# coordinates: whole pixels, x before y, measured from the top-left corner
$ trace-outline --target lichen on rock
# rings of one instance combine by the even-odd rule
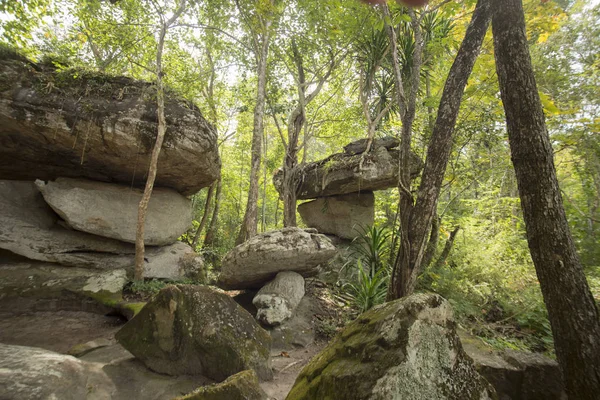
[[[288,396],[287,400],[310,399],[382,400],[389,399],[434,400],[438,399],[471,400],[493,399],[496,395],[492,387],[476,372],[472,362],[462,349],[448,303],[438,295],[417,294],[409,297],[384,304],[365,313],[347,327],[317,356],[302,370]]]

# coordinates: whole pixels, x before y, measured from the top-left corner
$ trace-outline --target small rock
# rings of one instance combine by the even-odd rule
[[[68,352],[68,354],[78,358],[83,356],[97,349],[113,345],[115,340],[110,340],[105,338],[101,338],[77,345],[73,346]]]
[[[252,368],[262,380],[272,380],[272,371],[270,367],[270,357],[271,339],[268,333],[240,306],[228,296],[203,286],[189,285],[172,285],[163,289],[132,319],[115,335],[117,341],[153,371],[170,375],[203,375],[215,380],[221,381],[238,372]]]
[[[252,370],[245,370],[230,377],[221,383],[203,387],[201,387],[188,395],[176,398],[175,400],[267,400],[267,395],[261,388],[256,373]]]
[[[271,281],[261,288],[253,300],[253,304],[257,307],[257,318],[262,324],[270,326],[275,326],[279,325],[284,321],[290,318],[303,297],[305,292],[304,285],[304,279],[299,273],[289,271],[278,273],[274,280]]]

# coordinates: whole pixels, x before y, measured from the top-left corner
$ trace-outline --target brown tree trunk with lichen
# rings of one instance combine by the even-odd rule
[[[527,239],[546,306],[553,334],[557,358],[563,374],[567,393],[570,399],[585,400],[599,399],[600,391],[600,317],[597,306],[587,283],[570,231],[562,201],[553,159],[553,150],[547,130],[530,58],[526,34],[524,13],[521,0],[496,0],[493,21],[494,48],[501,95],[505,111],[512,160],[515,170],[527,234]]]
[[[192,243],[192,248],[195,250],[197,246],[202,232],[206,224],[208,216],[210,212],[210,206],[212,198],[216,184],[216,182],[210,186],[208,190],[202,217],[197,230],[194,236]]]

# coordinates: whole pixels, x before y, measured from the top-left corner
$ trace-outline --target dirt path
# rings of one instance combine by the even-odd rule
[[[274,370],[274,380],[260,384],[271,400],[284,400],[291,389],[297,377],[302,369],[310,360],[315,355],[321,351],[328,343],[320,341],[312,344],[305,348],[301,348],[288,351],[278,352],[273,352],[271,356],[272,366]]]

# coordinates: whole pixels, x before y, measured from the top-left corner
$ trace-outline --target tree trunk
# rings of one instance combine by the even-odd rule
[[[479,0],[460,48],[448,75],[438,110],[438,113],[428,150],[422,177],[414,207],[408,193],[401,188],[401,243],[394,267],[388,298],[394,299],[410,295],[414,290],[417,276],[422,272],[423,258],[427,244],[428,231],[432,223],[451,150],[455,124],[457,119],[464,90],[483,42],[491,17],[491,0]]]
[[[553,151],[548,133],[531,63],[526,35],[525,22],[521,0],[496,0],[493,27],[495,55],[502,100],[505,110],[512,161],[515,169],[527,233],[527,239],[546,306],[554,337],[556,354],[564,377],[567,393],[570,399],[585,400],[597,399],[600,393],[600,323],[598,310],[586,280],[569,228],[560,193],[553,158]]]
[[[216,186],[216,182],[209,187],[201,221],[193,239],[192,246],[195,251],[201,234],[205,226],[210,209],[210,205],[212,198],[215,186]]]
[[[444,248],[440,256],[437,260],[436,262],[436,266],[440,266],[445,262],[449,255],[454,243],[457,234],[460,229],[460,227],[458,226],[454,228],[445,244]]]
[[[221,176],[216,183],[215,203],[210,223],[203,243],[203,247],[214,247],[217,243],[217,238],[218,220],[220,208],[221,199],[222,181]]]
[[[171,18],[167,21],[163,21],[159,35],[159,39],[157,47],[156,66],[156,71],[157,77],[156,81],[157,93],[157,111],[158,125],[156,141],[151,155],[146,183],[143,195],[138,207],[138,215],[135,248],[136,248],[135,259],[134,280],[139,281],[143,280],[144,268],[144,256],[145,252],[144,239],[144,234],[146,214],[152,192],[157,171],[157,164],[166,131],[163,78],[162,65],[162,55],[166,33],[168,29],[183,12],[185,8],[185,0],[181,0],[180,4]]]
[[[254,120],[251,155],[250,185],[244,218],[236,242],[237,246],[258,233],[257,232],[258,201],[259,187],[259,178],[262,152],[261,150],[264,131],[264,113],[266,98],[266,75],[267,61],[270,39],[270,23],[267,19],[265,22],[265,31],[263,34],[260,51],[257,55],[257,71],[258,79],[256,105],[254,111]]]
[[[440,219],[436,212],[432,219],[429,241],[428,242],[422,264],[423,264],[423,269],[427,268],[432,261],[437,249],[437,247],[439,240],[439,231]]]

